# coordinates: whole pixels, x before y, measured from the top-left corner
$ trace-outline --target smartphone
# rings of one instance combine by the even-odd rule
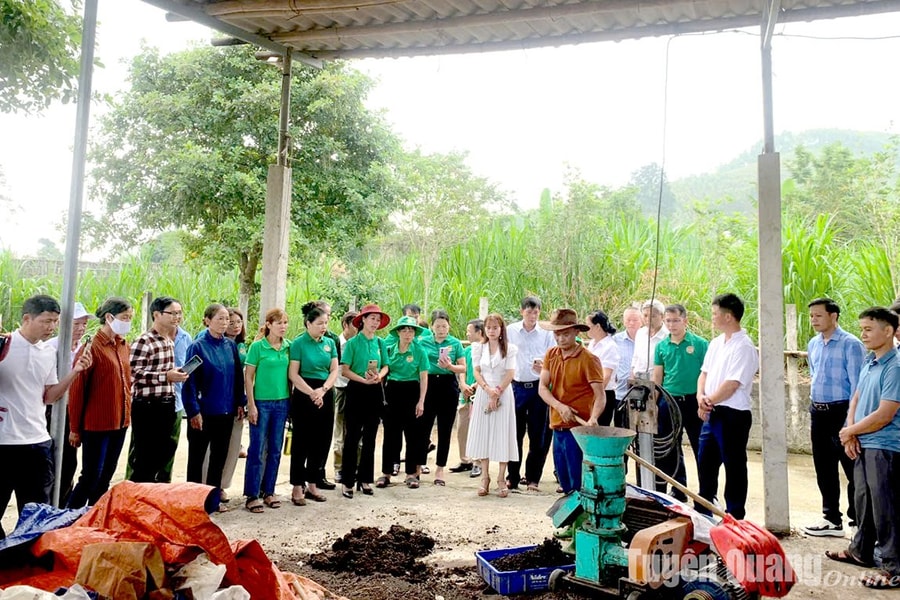
[[[377,373],[378,367],[378,361],[373,359],[368,361],[367,372],[373,373]]]
[[[181,367],[181,371],[187,374],[191,374],[193,372],[203,364],[202,358],[198,355],[194,355],[190,360]]]
[[[448,346],[444,346],[439,349],[439,357],[442,359],[449,359],[450,347]]]

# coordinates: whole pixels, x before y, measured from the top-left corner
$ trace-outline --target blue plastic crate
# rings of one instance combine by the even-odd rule
[[[503,556],[520,553],[536,548],[536,545],[475,552],[478,571],[486,583],[502,595],[510,595],[543,591],[548,589],[550,574],[555,570],[560,569],[570,572],[574,571],[575,563],[571,564],[524,570],[520,571],[499,571],[489,562]]]

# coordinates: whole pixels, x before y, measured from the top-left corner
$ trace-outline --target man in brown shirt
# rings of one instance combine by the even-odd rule
[[[579,424],[578,418],[594,427],[605,406],[604,378],[601,364],[598,358],[576,341],[577,333],[586,331],[588,327],[579,321],[574,310],[565,308],[554,312],[549,322],[540,322],[542,328],[553,331],[557,346],[548,350],[545,356],[539,386],[539,395],[550,408],[550,426],[553,431],[553,457],[560,485],[565,495],[580,489],[583,454],[570,430]]]

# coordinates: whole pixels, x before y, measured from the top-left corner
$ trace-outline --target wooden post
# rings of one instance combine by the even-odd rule
[[[148,291],[143,294],[141,304],[142,314],[144,318],[144,327],[142,331],[148,331],[151,327],[153,322],[153,318],[150,312],[150,308],[153,298],[153,292]]]
[[[790,412],[791,430],[796,432],[799,426],[801,400],[799,386],[799,356],[795,353],[787,353],[786,358],[786,375],[788,387],[788,399]],[[786,350],[791,351],[798,351],[797,307],[793,304],[786,304],[785,309],[786,331]]]
[[[489,306],[488,302],[488,298],[482,296],[479,300],[479,319],[484,320],[487,315],[489,314],[488,311]]]

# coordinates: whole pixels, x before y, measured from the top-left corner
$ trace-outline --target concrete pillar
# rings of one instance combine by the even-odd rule
[[[781,206],[780,185],[780,154],[772,152],[758,156],[759,206],[759,271],[760,383],[760,415],[762,431],[765,525],[772,532],[788,534],[790,530],[786,427],[786,408],[784,385],[784,337]]]
[[[292,168],[279,165],[270,165],[268,172],[262,264],[262,272],[260,302],[260,324],[265,322],[265,313],[272,308],[285,308],[287,268],[289,253],[289,235],[291,224],[290,212],[292,180]]]

